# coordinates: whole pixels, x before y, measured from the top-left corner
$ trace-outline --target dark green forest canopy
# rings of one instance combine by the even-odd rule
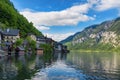
[[[29,23],[27,19],[16,10],[13,4],[13,3],[8,0],[0,0],[0,28],[5,29],[6,28],[10,28],[19,29],[20,31],[21,38],[22,36],[23,38],[28,34],[26,33],[31,33],[37,35],[37,36],[41,36],[43,34],[41,32],[34,27],[32,22]]]

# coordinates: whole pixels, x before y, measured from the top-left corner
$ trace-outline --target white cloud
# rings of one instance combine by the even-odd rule
[[[120,0],[95,0],[97,1],[96,6],[96,10],[101,11],[102,11],[114,8],[120,8]],[[91,1],[93,0],[89,0]]]
[[[93,17],[87,15],[88,12],[92,7],[94,10],[101,11],[107,10],[113,8],[118,8],[116,9],[120,8],[120,0],[87,0],[88,2],[84,4],[78,4],[66,9],[59,11],[42,12],[36,12],[32,10],[27,8],[20,12],[22,14],[31,22],[33,22],[34,26],[41,26],[41,25],[48,26],[48,27],[51,26],[61,26],[72,25],[76,25],[80,22],[84,22],[90,20],[94,20],[95,18],[95,16]],[[40,29],[38,27],[36,28]]]
[[[118,14],[120,17],[120,0],[87,0],[88,2],[84,4],[78,4],[78,2],[76,6],[76,4],[69,8],[59,11],[42,12],[37,12],[33,10],[27,8],[20,12],[22,14],[30,21],[28,22],[33,22],[34,26],[39,30],[49,30],[50,28],[50,26],[61,26],[72,25],[76,25],[80,22],[84,22],[86,21],[93,20],[95,19],[97,15],[93,15],[93,17],[87,15],[89,10],[92,9],[96,10],[97,11],[104,11],[110,9],[115,8],[119,10],[119,14]],[[69,36],[74,34],[74,33],[58,34],[53,34],[45,33],[46,36],[47,34],[47,36],[52,38],[57,41],[60,41],[68,37]]]
[[[33,22],[34,26],[39,26],[43,25],[48,26],[61,26],[72,25],[76,25],[80,22],[88,21],[89,20],[93,20],[94,18],[87,15],[86,15],[91,7],[92,6],[88,3],[85,4],[77,5],[71,7],[64,10],[59,11],[43,12],[39,12],[31,11],[30,9],[26,9],[20,12],[22,14],[31,22]]]
[[[75,33],[70,33],[60,34],[56,34],[44,33],[44,35],[53,39],[57,41],[60,41],[68,37],[69,36],[74,34]]]
[[[45,30],[49,30],[51,28],[44,26],[36,26],[37,29],[42,31]]]

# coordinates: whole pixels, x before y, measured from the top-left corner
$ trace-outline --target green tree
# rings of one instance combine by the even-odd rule
[[[44,53],[43,57],[45,61],[50,61],[53,56],[52,53],[53,49],[51,45],[49,44],[42,44],[41,43],[40,48],[43,48],[44,49]]]
[[[30,47],[32,49],[33,53],[35,53],[36,47],[36,41],[32,40],[31,37],[28,36],[26,39],[28,43],[27,47],[26,45],[26,49],[27,51]]]
[[[16,46],[18,46],[22,45],[23,41],[23,39],[17,39],[17,41],[15,43]]]

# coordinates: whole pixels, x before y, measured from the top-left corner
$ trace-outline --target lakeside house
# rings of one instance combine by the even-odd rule
[[[46,44],[46,37],[42,36],[37,36],[36,39],[37,43],[40,44]]]
[[[36,35],[32,34],[33,33],[28,33],[28,35],[32,40],[36,41]]]
[[[37,35],[36,40],[37,46],[36,44],[37,48],[39,48],[40,44],[46,44],[46,38],[43,36],[38,36]]]
[[[51,38],[46,38],[46,43],[52,45],[50,46],[54,46],[55,41]]]
[[[55,52],[61,52],[62,50],[62,44],[57,42],[54,43],[54,48]]]
[[[36,52],[38,55],[43,55],[44,51],[43,53],[44,49],[40,48],[38,48],[37,47]]]
[[[2,44],[6,45],[6,48],[9,44],[10,45],[16,42],[16,40],[20,38],[19,32],[21,31],[17,29],[3,29],[5,30],[0,29],[0,50],[2,47],[1,46]]]
[[[18,29],[6,29],[2,31],[3,39],[3,41],[7,42],[6,41],[15,43],[17,39],[19,39],[20,38],[19,31]]]
[[[58,42],[54,42],[54,48],[55,52],[57,52],[68,53],[69,51],[66,45],[62,45],[64,44]]]
[[[54,42],[55,42],[52,38],[48,38],[44,36],[37,36],[36,39],[36,41],[38,45],[43,44],[51,44],[49,45],[54,46]]]

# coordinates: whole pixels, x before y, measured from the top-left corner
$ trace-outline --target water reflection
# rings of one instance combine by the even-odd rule
[[[102,80],[100,79],[107,80],[120,80],[120,62],[119,64],[120,58],[120,54],[116,53],[75,53],[68,56],[68,61],[73,64],[77,65],[77,67],[83,71],[83,73],[87,75],[86,79],[95,79],[99,80],[97,79]]]
[[[84,79],[85,75],[84,74],[79,71],[81,70],[76,70],[76,69],[72,67],[72,65],[67,64],[66,59],[67,54],[65,53],[55,53],[57,54],[56,59],[56,61],[54,62],[52,62],[52,64],[47,66],[47,67],[40,69],[35,75],[32,79],[33,80],[81,80],[79,79],[84,80],[86,79]]]
[[[14,63],[12,63],[13,60],[11,56],[6,56],[8,57],[2,57],[0,60],[0,80],[12,80],[14,76],[15,77],[17,74],[17,69]]]
[[[38,72],[34,78],[31,79],[33,80],[80,80],[80,79],[84,80],[83,75],[85,74],[80,73],[76,70],[73,68],[68,66],[64,61],[60,60],[57,61],[53,63],[53,64],[49,66],[44,69],[41,69],[40,72]]]
[[[5,56],[0,58],[0,80],[28,80],[26,79],[33,80],[120,80],[120,54],[116,53],[78,53],[72,52],[74,53],[65,54],[67,53],[56,53],[53,55],[55,56],[50,59],[46,61],[44,56],[42,55],[28,54],[24,55],[14,56]]]
[[[36,55],[22,55],[18,56],[14,55],[16,56],[4,56],[0,58],[0,80],[21,80],[30,79],[34,74],[35,73],[37,72],[37,69],[35,69],[35,65],[38,64],[34,62],[38,62],[34,60],[37,58]],[[34,63],[34,67],[33,65]]]

